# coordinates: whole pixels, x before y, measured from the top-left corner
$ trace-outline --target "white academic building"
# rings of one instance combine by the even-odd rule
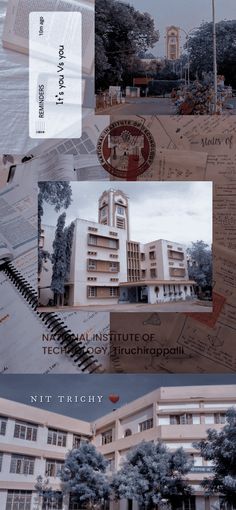
[[[193,457],[194,464],[187,476],[193,490],[191,497],[182,500],[176,510],[212,510],[217,507],[219,500],[218,496],[206,497],[200,484],[204,477],[212,476],[212,464],[202,459],[198,451],[193,448],[193,443],[206,437],[207,429],[214,428],[219,431],[224,425],[226,409],[236,405],[236,385],[207,386],[162,387],[105,415],[92,423],[49,412],[38,408],[0,398],[0,510],[49,510],[54,509],[77,510],[81,508],[78,504],[70,503],[68,498],[63,498],[55,505],[42,504],[35,489],[36,478],[40,475],[48,480],[53,490],[60,492],[60,481],[57,473],[64,461],[66,453],[73,448],[79,448],[81,441],[87,440],[92,442],[108,461],[108,475],[118,470],[130,449],[143,441],[163,441],[170,450],[174,451],[181,446]],[[135,500],[122,500],[117,502],[112,501],[103,505],[103,509],[118,510],[140,510]]]
[[[177,242],[162,240],[155,240],[145,244],[131,240],[129,218],[129,199],[121,190],[110,189],[103,192],[98,203],[98,222],[92,222],[85,219],[76,218],[71,261],[70,276],[65,288],[64,304],[72,306],[81,305],[107,305],[117,303],[124,305],[128,303],[148,303],[153,304],[194,298],[194,281],[189,280],[185,248]],[[43,268],[39,278],[39,303],[46,306],[54,296],[50,289],[51,277],[50,261],[46,272]],[[52,253],[52,243],[55,232],[55,227],[43,225],[41,241],[44,248]]]

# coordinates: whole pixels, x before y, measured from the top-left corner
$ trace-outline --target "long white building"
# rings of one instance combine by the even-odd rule
[[[181,446],[193,457],[194,465],[188,477],[193,489],[193,495],[182,502],[180,510],[209,510],[218,501],[218,497],[206,497],[200,484],[203,478],[211,475],[212,469],[211,463],[202,459],[198,451],[193,448],[193,442],[205,438],[209,427],[219,430],[224,426],[226,409],[236,405],[236,385],[205,386],[169,387],[160,388],[100,418],[92,423],[60,415],[37,408],[0,398],[0,510],[49,510],[53,508],[68,510],[78,510],[79,506],[71,503],[65,498],[56,506],[45,506],[39,499],[35,490],[35,483],[38,475],[49,479],[50,486],[56,491],[60,491],[60,481],[57,474],[64,460],[66,453],[74,447],[79,447],[81,440],[90,440],[108,460],[108,474],[118,470],[128,451],[142,441],[154,441],[161,440],[173,451]],[[123,500],[116,503],[110,502],[110,510],[139,510],[136,501]]]
[[[121,191],[111,189],[102,193],[98,203],[98,223],[79,218],[75,219],[75,226],[70,275],[65,290],[64,303],[71,306],[80,305],[102,305],[118,303],[154,303],[191,299],[194,295],[194,282],[189,280],[188,273],[186,252],[184,247],[178,243],[165,240],[155,240],[145,244],[130,240],[129,209],[128,197]],[[43,270],[40,275],[39,288],[39,300],[41,305],[47,305],[53,298],[53,294],[50,289],[51,273],[50,263],[48,263],[48,271]],[[52,252],[52,241],[54,237],[55,227],[44,225],[42,231],[41,242],[45,250]]]

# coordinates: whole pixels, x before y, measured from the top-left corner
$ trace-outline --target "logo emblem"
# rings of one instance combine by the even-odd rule
[[[97,153],[99,161],[103,168],[112,175],[121,179],[132,180],[136,180],[138,176],[142,174],[149,169],[154,160],[156,149],[154,138],[148,129],[141,123],[141,122],[126,119],[117,121],[110,124],[106,129],[102,131],[97,144]]]

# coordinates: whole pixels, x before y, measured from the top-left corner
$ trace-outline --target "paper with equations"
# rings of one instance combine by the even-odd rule
[[[82,123],[82,45],[81,12],[31,12],[29,16],[29,134],[31,138],[77,138],[81,137]]]

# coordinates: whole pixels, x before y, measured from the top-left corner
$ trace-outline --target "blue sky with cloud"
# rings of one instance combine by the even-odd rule
[[[104,190],[111,188],[120,189],[128,195],[129,199],[130,223],[130,239],[144,243],[160,239],[166,239],[188,245],[198,240],[202,240],[208,244],[212,243],[212,182],[140,182],[110,182],[71,182],[73,193],[73,202],[67,211],[67,224],[77,218],[98,221],[98,199]],[[50,225],[56,224],[57,216],[52,207],[45,205],[43,223]]]

